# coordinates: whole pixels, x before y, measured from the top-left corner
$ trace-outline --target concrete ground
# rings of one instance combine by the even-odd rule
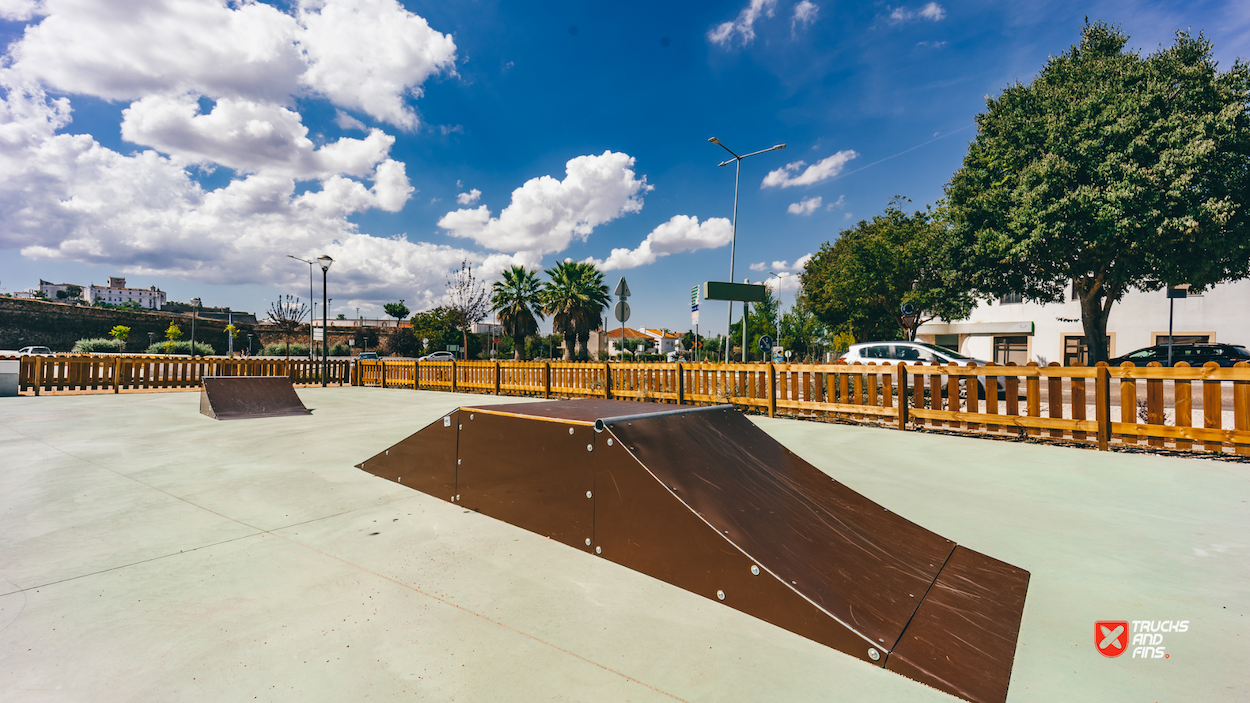
[[[219,422],[199,415],[197,393],[0,398],[0,701],[454,700],[459,701],[949,701],[953,698],[659,581],[352,468],[458,405],[514,399],[366,388],[300,389],[313,416]],[[928,529],[1032,572],[1009,701],[1238,701],[1250,699],[1250,673],[1243,661],[1250,637],[1250,467],[1244,464],[1032,445],[753,417],[769,433],[836,478]],[[1189,620],[1187,633],[1163,635],[1167,659],[1103,658],[1093,647],[1095,620]]]

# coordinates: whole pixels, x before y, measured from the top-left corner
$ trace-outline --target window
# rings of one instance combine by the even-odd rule
[[[1177,334],[1172,337],[1172,344],[1179,344],[1210,343],[1210,335],[1200,334]],[[1162,345],[1166,346],[1169,342],[1168,335],[1158,335],[1156,338],[1156,345]]]
[[[993,350],[994,362],[999,365],[1005,365],[1012,362],[1018,365],[1025,365],[1028,361],[1028,336],[994,336],[993,341]]]
[[[1017,292],[1010,292],[1000,297],[1000,304],[1018,304],[1022,302],[1022,295]]]
[[[958,351],[960,344],[960,336],[957,334],[949,334],[945,335],[935,335],[934,343],[938,346],[946,348],[954,351]]]
[[[869,359],[886,359],[890,358],[889,347],[888,345],[874,345],[862,348],[862,357]]]
[[[1079,361],[1083,365],[1089,365],[1089,351],[1085,336],[1064,336],[1063,366],[1071,366],[1075,362]],[[1107,349],[1110,350],[1110,338],[1108,335],[1107,340]]]

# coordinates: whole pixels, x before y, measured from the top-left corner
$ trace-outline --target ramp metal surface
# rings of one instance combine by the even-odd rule
[[[861,659],[977,703],[1006,700],[1029,573],[960,546],[869,500],[800,458],[730,406],[700,407],[597,400],[462,407],[360,465],[361,469],[519,526],[719,602]]]
[[[310,414],[296,393],[290,380],[284,377],[261,377],[218,376],[202,378],[200,401],[200,413],[219,420],[290,416]]]

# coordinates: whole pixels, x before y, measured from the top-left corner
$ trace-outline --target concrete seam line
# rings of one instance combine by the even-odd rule
[[[404,588],[425,596],[456,609],[479,618],[592,665],[661,694],[684,703],[690,703],[684,699],[609,667],[523,631],[413,586],[344,559],[307,544],[294,540],[282,535],[273,534],[273,536],[322,555]]]

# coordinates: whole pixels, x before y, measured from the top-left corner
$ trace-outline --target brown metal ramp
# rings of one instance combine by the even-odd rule
[[[219,420],[290,416],[311,414],[302,403],[288,378],[280,377],[215,376],[202,378],[200,401],[200,413]]]
[[[795,455],[730,406],[704,408],[619,401],[577,400],[461,408],[360,465],[364,470],[517,525],[717,601],[861,659],[978,703],[1005,701],[1028,580],[1028,572],[958,546],[858,494]]]

